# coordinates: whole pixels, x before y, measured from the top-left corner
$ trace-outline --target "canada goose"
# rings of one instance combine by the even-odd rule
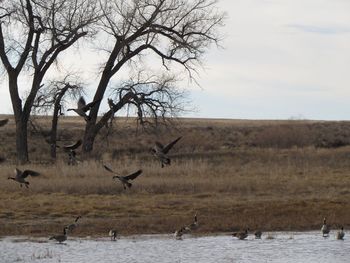
[[[129,175],[125,176],[121,176],[117,175],[113,176],[113,180],[114,179],[116,178],[120,180],[123,185],[123,187],[125,190],[127,186],[129,189],[132,185],[129,181],[129,180],[133,180],[139,176],[142,172],[141,168],[140,170],[137,171]],[[105,165],[103,165],[106,170],[114,174],[118,174],[112,170],[112,169]]]
[[[337,233],[336,236],[337,241],[338,240],[343,240],[343,239],[345,235],[344,230],[342,225],[341,228]]]
[[[99,102],[102,100],[96,100],[91,102],[87,104],[86,103],[84,98],[82,97],[80,97],[77,104],[77,108],[75,109],[71,108],[66,110],[69,111],[74,111],[80,116],[84,117],[85,120],[88,121],[91,119],[90,116],[89,116],[85,113],[90,110]]]
[[[62,146],[63,150],[68,153],[68,165],[75,165],[77,164],[77,160],[76,155],[77,155],[75,150],[82,144],[82,140],[80,138],[78,141],[73,144],[67,145]],[[56,146],[57,148],[61,148],[60,146]]]
[[[25,178],[29,175],[32,176],[36,176],[40,175],[40,173],[30,170],[24,170],[23,172],[17,168],[16,167],[15,172],[16,176],[14,177],[8,177],[8,179],[11,179],[19,183],[20,183],[21,188],[23,183],[28,189],[29,182],[25,181],[24,178]]]
[[[9,119],[2,119],[4,120],[0,120],[0,127],[4,126],[8,123]]]
[[[67,240],[67,227],[64,227],[63,231],[63,235],[56,235],[49,238],[49,240],[53,240],[54,239],[60,243],[61,243]]]
[[[82,217],[80,216],[81,215],[77,216],[74,222],[74,223],[67,225],[66,227],[68,231],[68,232],[72,232],[78,225],[78,220]]]
[[[112,99],[108,98],[108,104],[110,109],[113,110],[113,109],[116,105],[113,101]]]
[[[182,137],[178,137],[177,139],[168,144],[164,146],[159,142],[155,142],[155,145],[151,150],[154,156],[160,160],[162,169],[165,165],[170,165],[171,163],[171,159],[166,155],[169,151]]]
[[[231,235],[235,237],[236,237],[241,240],[242,240],[248,237],[248,229],[249,231],[248,227],[247,229],[244,230],[246,231],[237,232],[235,232]]]
[[[260,230],[256,230],[254,233],[256,239],[261,239],[262,233],[262,231]]]
[[[187,230],[188,229],[191,231],[196,230],[199,226],[197,218],[197,214],[195,214],[194,218],[194,222],[187,226]]]
[[[116,241],[117,235],[117,231],[113,229],[114,230],[110,230],[109,233],[110,238],[111,236],[111,241]]]
[[[188,231],[187,227],[181,227],[181,228],[175,231],[174,236],[176,239],[182,239],[182,235],[186,232],[187,229]]]
[[[327,237],[329,235],[330,229],[328,225],[326,223],[326,216],[323,220],[323,224],[321,228],[321,230],[323,237]]]

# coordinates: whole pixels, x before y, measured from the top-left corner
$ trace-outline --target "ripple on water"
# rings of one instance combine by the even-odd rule
[[[256,240],[251,236],[246,240],[238,240],[228,235],[197,237],[187,235],[181,240],[175,240],[171,235],[146,235],[122,238],[117,241],[113,242],[106,238],[94,240],[69,238],[64,246],[53,242],[47,242],[47,238],[35,239],[30,239],[23,237],[7,237],[0,240],[0,262],[28,262],[32,263],[39,262],[97,262],[101,263],[106,262],[170,262],[213,262],[217,263],[226,262],[315,262],[319,263],[326,262],[350,262],[350,243],[348,239],[342,241],[336,240],[332,235],[328,238],[323,238],[319,232],[287,233],[276,233],[271,234],[276,238],[267,240],[265,235],[262,240]]]

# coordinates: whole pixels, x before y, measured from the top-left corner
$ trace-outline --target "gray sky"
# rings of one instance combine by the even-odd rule
[[[350,119],[350,85],[350,1],[342,0],[222,0],[219,5],[226,10],[229,16],[225,30],[227,36],[223,44],[226,47],[222,50],[213,50],[207,58],[207,69],[200,82],[204,89],[193,91],[193,99],[199,109],[198,116],[209,117],[271,119],[305,118],[310,119]]]
[[[338,120],[350,120],[350,91],[349,87],[350,81],[350,0],[221,0],[218,5],[229,14],[223,31],[226,37],[222,43],[223,48],[216,49],[214,46],[205,58],[205,68],[198,79],[201,88],[194,85],[189,85],[191,99],[198,110],[187,115],[193,117],[216,118],[264,119],[283,119],[296,118]],[[7,88],[3,86],[0,90],[0,113],[13,113]],[[90,70],[84,70],[85,76],[92,76],[96,68],[93,51],[88,61],[84,55],[78,59]],[[75,59],[69,62],[73,64],[78,61]],[[91,83],[98,80],[90,78]]]

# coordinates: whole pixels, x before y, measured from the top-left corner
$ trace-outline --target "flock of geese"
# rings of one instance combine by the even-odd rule
[[[154,156],[159,160],[162,168],[171,164],[171,160],[167,154],[172,148],[182,137],[178,137],[173,141],[166,145],[164,145],[157,141],[151,151]],[[130,188],[132,184],[130,181],[135,179],[142,174],[142,168],[126,176],[121,176],[108,166],[104,164],[104,169],[113,174],[112,179],[116,179],[120,181],[124,189]],[[22,171],[16,167],[15,172],[15,177],[9,177],[7,178],[20,184],[21,188],[23,184],[27,189],[29,186],[29,182],[24,179],[30,176],[35,177],[40,175],[40,173],[32,170],[26,170]],[[76,143],[62,146],[55,146],[58,148],[62,148],[68,155],[68,165],[76,165],[78,162],[76,150],[83,143],[79,139]],[[101,100],[97,100],[87,104],[82,96],[78,101],[76,109],[68,109],[68,111],[74,111],[87,121],[91,118],[85,113],[89,110]],[[55,240],[60,243],[61,243],[67,240],[67,235],[77,228],[79,219],[82,217],[78,216],[72,224],[64,226],[63,230],[63,234],[55,235],[49,238],[51,240]],[[181,239],[184,234],[197,230],[199,226],[197,215],[195,213],[194,220],[191,224],[183,226],[176,230],[173,236],[177,239]],[[249,228],[247,228],[243,231],[235,232],[231,235],[242,241],[247,238],[249,234]],[[330,227],[326,222],[326,218],[324,218],[321,230],[323,237],[328,237],[330,232]],[[117,230],[111,229],[108,233],[112,241],[116,241],[118,236]],[[336,232],[336,239],[341,240],[345,237],[343,226],[341,226],[340,230]],[[262,235],[261,229],[254,232],[255,239],[261,239]],[[7,124],[9,120],[5,119],[6,120],[0,120],[0,127],[1,127]]]
[[[174,232],[174,237],[178,240],[182,240],[182,235],[189,233],[198,229],[199,225],[197,215],[195,213],[194,220],[191,224],[183,226]],[[61,243],[67,240],[67,235],[73,231],[78,225],[78,221],[82,216],[78,216],[73,223],[65,226],[63,230],[63,234],[59,235],[55,235],[49,238],[51,240],[55,240],[60,243]],[[243,231],[241,231],[232,233],[232,236],[238,238],[236,239],[242,240],[246,239],[249,235],[249,228],[247,228]],[[325,238],[329,237],[330,231],[330,226],[326,222],[326,218],[324,218],[323,223],[321,230],[322,236]],[[336,232],[335,238],[338,240],[343,240],[345,235],[344,229],[342,225],[340,230]],[[111,229],[108,234],[112,241],[116,241],[118,237],[118,233],[116,229]],[[256,230],[254,233],[255,239],[261,239],[263,234],[261,230]]]

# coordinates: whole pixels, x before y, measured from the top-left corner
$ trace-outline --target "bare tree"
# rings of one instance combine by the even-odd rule
[[[170,109],[171,98],[162,97],[167,91],[161,87],[146,91],[138,90],[132,85],[128,85],[118,91],[117,101],[113,102],[113,107],[98,120],[98,114],[100,103],[112,79],[122,68],[142,55],[153,55],[160,58],[165,69],[170,69],[171,64],[181,65],[188,73],[191,78],[203,56],[210,45],[219,41],[218,28],[222,26],[225,15],[217,10],[216,0],[99,0],[103,11],[103,18],[99,26],[112,40],[111,47],[105,45],[104,50],[108,53],[108,58],[103,66],[99,82],[94,97],[94,101],[99,101],[97,105],[90,110],[89,120],[86,124],[83,145],[83,152],[92,151],[95,138],[101,128],[105,126],[111,116],[126,106],[131,104],[138,108],[138,114],[142,121],[147,114],[156,118],[159,114],[164,116],[164,109]]]
[[[66,50],[80,39],[94,33],[89,27],[97,20],[99,13],[98,8],[94,0],[3,0],[0,7],[0,57],[3,65],[7,73],[9,90],[16,123],[16,142],[17,158],[19,162],[24,163],[28,161],[27,130],[28,122],[33,104],[45,75],[57,59],[60,53]],[[18,82],[19,77],[25,75],[30,79],[29,95],[25,98],[24,105],[22,102]]]
[[[33,111],[36,113],[47,113],[52,111],[52,119],[51,128],[49,134],[49,138],[46,138],[46,142],[50,145],[51,158],[56,159],[56,147],[57,139],[58,121],[60,116],[64,115],[65,105],[69,99],[76,99],[82,95],[83,89],[82,84],[75,81],[74,83],[69,82],[70,75],[68,75],[61,81],[53,81],[48,85],[44,88],[40,89],[34,102],[33,107]]]

